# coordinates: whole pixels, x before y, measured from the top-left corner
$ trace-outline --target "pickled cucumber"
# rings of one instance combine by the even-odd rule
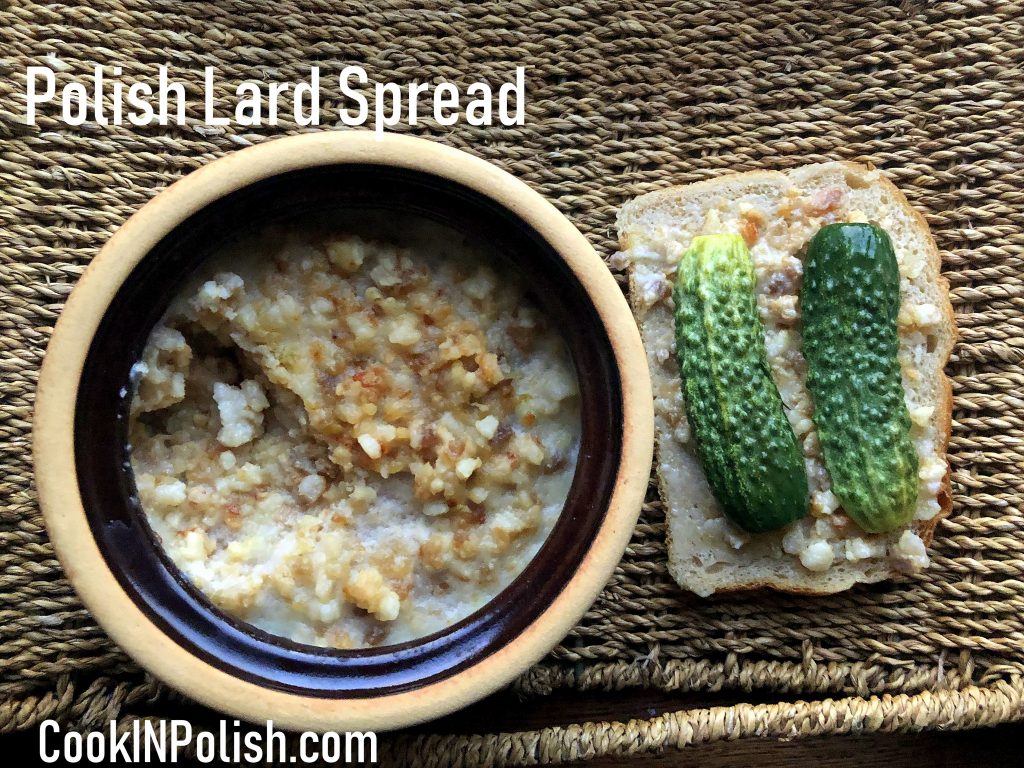
[[[803,458],[770,372],[766,354],[763,327],[757,312],[752,261],[740,235],[716,234],[696,237],[679,262],[674,290],[677,355],[687,416],[700,460],[712,491],[726,516],[741,528],[754,533],[778,529],[806,515],[808,507],[808,486]]]
[[[803,353],[807,363],[807,386],[814,404],[814,416],[825,464],[831,476],[832,490],[847,514],[866,532],[884,532],[906,525],[912,519],[918,488],[918,458],[910,437],[910,417],[906,406],[898,356],[897,316],[900,308],[900,276],[891,240],[883,229],[867,223],[825,225],[812,239],[808,247],[801,293],[803,324]]]

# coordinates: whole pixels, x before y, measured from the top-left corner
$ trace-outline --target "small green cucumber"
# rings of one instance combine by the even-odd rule
[[[913,517],[918,488],[918,458],[910,437],[911,424],[901,379],[897,317],[900,307],[900,276],[892,242],[885,231],[868,223],[827,224],[811,239],[806,256],[801,297],[803,325],[803,353],[807,363],[807,386],[814,404],[814,419],[833,490],[843,509],[865,532],[886,532],[907,524]]]
[[[701,462],[714,495],[728,518],[744,530],[755,533],[778,529],[806,515],[808,507],[808,485],[803,458],[771,375],[766,355],[763,326],[757,312],[753,266],[742,236],[727,234],[696,236],[679,263],[674,289],[677,354],[687,416]]]

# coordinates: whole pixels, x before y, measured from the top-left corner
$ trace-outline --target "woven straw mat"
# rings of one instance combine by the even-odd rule
[[[86,4],[0,2],[0,46],[0,733],[26,729],[49,717],[83,728],[131,716],[175,696],[144,674],[98,629],[65,580],[46,536],[33,485],[29,438],[34,386],[47,337],[76,279],[118,225],[167,185],[218,156],[298,129],[291,123],[250,133],[202,125],[200,82],[204,65],[218,67],[220,116],[228,116],[235,85],[245,79],[300,80],[316,62],[325,76],[325,115],[337,110],[335,76],[348,63],[362,63],[373,81],[509,81],[517,64],[528,67],[526,124],[518,128],[440,127],[427,118],[410,131],[465,149],[515,174],[556,204],[606,258],[615,251],[614,215],[622,203],[646,191],[730,172],[842,159],[873,163],[897,183],[926,217],[941,248],[961,335],[949,367],[955,399],[952,444],[954,512],[937,530],[930,570],[918,577],[822,599],[762,594],[699,600],[681,593],[666,572],[663,511],[652,493],[622,564],[600,598],[566,640],[515,684],[524,696],[540,696],[560,688],[615,690],[644,686],[701,693],[732,692],[733,705],[669,713],[651,720],[548,728],[529,733],[392,737],[385,745],[396,762],[472,765],[549,762],[755,734],[779,736],[992,724],[1022,717],[1024,570],[1024,394],[1024,190],[1024,91],[1021,2],[894,3],[780,2],[634,3],[616,0],[575,3],[373,3],[290,0],[206,3],[105,1]],[[57,86],[90,75],[95,63],[123,66],[125,80],[154,79],[158,64],[170,63],[172,78],[193,83],[188,127],[66,127],[50,108],[36,127],[25,124],[25,67],[46,62],[59,70]]]

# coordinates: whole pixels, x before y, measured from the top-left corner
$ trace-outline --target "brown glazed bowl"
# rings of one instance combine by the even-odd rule
[[[127,221],[90,265],[69,298],[52,337],[39,380],[34,427],[34,459],[39,496],[50,535],[66,574],[102,628],[144,668],[190,697],[233,716],[304,730],[381,730],[397,728],[449,713],[498,689],[549,651],[583,615],[611,574],[631,535],[647,486],[653,446],[652,392],[638,330],[616,281],[582,235],[554,207],[520,181],[479,158],[423,139],[355,132],[323,132],[275,140],[220,158],[169,187]],[[413,642],[355,651],[316,648],[273,637],[222,614],[182,577],[155,542],[136,500],[126,444],[129,370],[177,289],[220,241],[257,223],[332,206],[418,212],[489,238],[531,280],[538,301],[562,329],[579,377],[583,418],[580,456],[568,500],[547,541],[522,573],[488,605],[446,630]]]

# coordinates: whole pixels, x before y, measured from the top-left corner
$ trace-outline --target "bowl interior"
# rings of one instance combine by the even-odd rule
[[[323,697],[374,696],[412,689],[455,673],[497,649],[533,622],[576,571],[605,515],[620,462],[624,405],[613,350],[599,316],[578,278],[548,243],[513,213],[483,195],[451,181],[417,171],[382,166],[343,164],[285,173],[238,190],[190,216],[165,237],[139,262],[113,299],[90,346],[83,369],[76,407],[74,440],[77,477],[89,525],[107,564],[127,593],[162,631],[191,653],[233,675],[275,689]],[[331,210],[412,212],[452,226],[474,238],[485,240],[532,284],[534,299],[561,331],[576,367],[581,397],[582,434],[577,468],[564,510],[540,550],[522,573],[488,605],[447,629],[413,642],[345,652],[299,644],[268,634],[224,614],[186,581],[155,541],[136,498],[127,445],[129,369],[140,356],[150,332],[178,290],[221,243],[268,223]]]

